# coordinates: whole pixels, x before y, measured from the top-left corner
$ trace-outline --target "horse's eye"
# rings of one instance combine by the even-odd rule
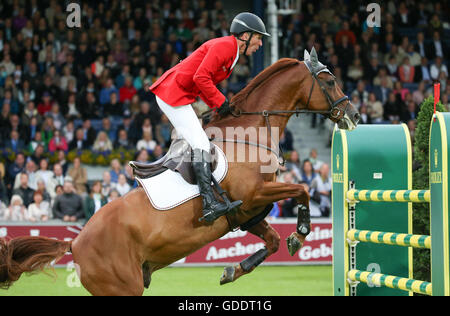
[[[331,81],[327,81],[327,85],[330,87],[334,87],[335,83],[335,81],[333,80],[329,80]]]

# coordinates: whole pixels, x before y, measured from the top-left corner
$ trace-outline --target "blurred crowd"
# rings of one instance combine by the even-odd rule
[[[212,38],[229,35],[230,13],[224,9],[223,1],[189,0],[155,1],[79,1],[82,11],[81,28],[69,28],[66,24],[66,2],[53,0],[2,0],[0,8],[0,220],[42,220],[57,218],[66,221],[87,220],[102,206],[136,186],[131,170],[123,159],[111,159],[102,179],[88,181],[87,172],[80,155],[84,151],[108,154],[116,150],[134,153],[132,159],[142,162],[154,161],[164,155],[171,141],[172,126],[158,108],[154,95],[146,89],[166,70],[188,56],[203,43]],[[385,1],[382,5],[381,27],[367,28],[365,6],[357,1],[326,1],[302,1],[301,13],[279,16],[280,57],[303,58],[304,49],[316,48],[320,60],[332,70],[341,86],[361,112],[363,123],[405,122],[413,130],[420,103],[430,92],[433,82],[441,82],[441,100],[447,107],[450,90],[448,83],[449,16],[447,4],[440,1]],[[281,142],[289,161],[279,180],[301,182],[308,185],[312,199],[316,201],[320,216],[329,216],[328,165],[317,163],[317,153],[301,161],[292,145],[294,135],[287,129]],[[251,61],[241,55],[230,78],[218,87],[229,99],[250,81]],[[282,201],[273,209],[272,216],[295,216],[293,201]],[[315,116],[311,126],[317,126]]]
[[[81,28],[68,28],[67,23],[66,1],[11,0],[0,3],[0,220],[42,220],[56,218],[68,221],[86,220],[102,206],[116,197],[126,194],[136,183],[126,161],[112,158],[109,169],[99,181],[88,180],[87,171],[82,162],[82,153],[86,151],[106,155],[115,151],[133,153],[132,159],[142,162],[153,161],[163,156],[171,142],[172,126],[156,105],[155,98],[147,89],[162,73],[190,54],[207,40],[228,34],[230,16],[223,8],[222,1],[96,1],[80,1],[82,13]],[[243,57],[229,81],[234,93],[246,84],[249,74],[248,61]]]
[[[310,50],[314,46],[319,54],[319,58],[335,75],[342,89],[350,98],[353,104],[360,110],[363,124],[392,123],[406,123],[413,132],[421,101],[428,96],[433,94],[433,84],[439,82],[441,86],[441,101],[448,109],[450,92],[448,66],[449,50],[450,46],[449,3],[444,1],[383,1],[380,5],[380,27],[369,27],[367,21],[376,22],[369,15],[375,11],[367,11],[367,6],[371,1],[302,1],[302,9],[301,13],[284,16],[279,16],[281,46],[279,53],[283,56],[302,59],[304,49]],[[316,117],[313,117],[312,127],[316,125]]]

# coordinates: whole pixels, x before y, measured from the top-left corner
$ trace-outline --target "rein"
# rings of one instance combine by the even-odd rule
[[[261,115],[265,118],[266,125],[269,130],[269,135],[273,144],[271,128],[269,117],[273,115],[276,116],[288,117],[293,114],[297,115],[304,113],[312,113],[323,114],[329,118],[338,120],[342,116],[345,114],[350,104],[349,96],[345,95],[337,100],[333,101],[321,79],[317,76],[323,71],[328,71],[326,66],[316,69],[313,68],[310,61],[304,61],[313,78],[313,83],[312,83],[305,109],[301,109],[297,107],[293,110],[267,110],[250,112],[239,109],[239,107],[235,113],[234,108],[231,112],[231,115],[237,118],[243,115]],[[330,106],[330,110],[309,110],[308,107],[314,90],[315,82],[317,81]],[[277,156],[280,165],[284,166],[285,162],[284,158],[284,154],[280,144],[278,145],[280,154],[267,146],[243,140],[225,139],[212,139],[212,141],[223,142],[230,142],[244,144],[262,148],[269,150]],[[213,113],[214,109],[210,109],[201,115],[202,119],[203,119],[209,116]],[[343,110],[337,106],[343,101],[347,101],[344,110]],[[335,76],[330,73],[333,77]]]

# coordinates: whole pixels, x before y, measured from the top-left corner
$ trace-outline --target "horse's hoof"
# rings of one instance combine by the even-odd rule
[[[230,266],[225,268],[222,276],[220,280],[220,285],[223,285],[234,281],[235,269],[233,266]]]
[[[292,256],[301,248],[303,244],[299,241],[294,232],[286,239],[289,253]]]

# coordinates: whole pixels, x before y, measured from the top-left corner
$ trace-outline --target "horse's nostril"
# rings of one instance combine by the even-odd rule
[[[355,113],[354,116],[354,121],[356,124],[359,123],[361,117],[359,113]]]

